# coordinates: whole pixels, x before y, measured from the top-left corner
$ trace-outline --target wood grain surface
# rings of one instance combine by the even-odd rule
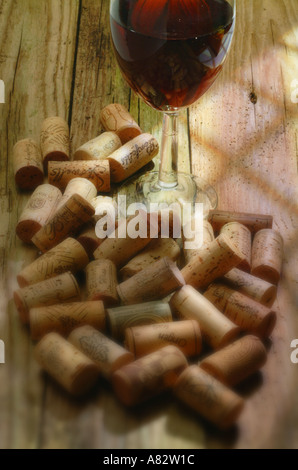
[[[111,46],[109,31],[108,0],[0,0],[0,78],[5,82],[5,104],[0,104],[0,202],[1,212],[0,235],[1,271],[0,290],[0,337],[5,343],[6,362],[0,365],[0,448],[154,448],[248,448],[277,447],[298,448],[298,366],[290,362],[290,341],[298,336],[297,307],[298,302],[297,249],[298,227],[297,186],[297,128],[298,106],[296,102],[298,83],[298,0],[238,0],[236,33],[230,54],[221,74],[214,86],[199,102],[181,114],[180,168],[187,171],[190,159],[193,172],[214,185],[218,193],[220,209],[268,213],[274,215],[274,227],[282,233],[285,243],[285,257],[283,273],[275,306],[278,314],[277,326],[268,345],[269,357],[263,372],[239,390],[248,400],[238,428],[222,434],[165,395],[133,411],[128,411],[116,401],[108,384],[100,386],[87,399],[73,400],[41,372],[33,357],[33,348],[27,329],[21,325],[11,297],[17,286],[16,274],[36,256],[36,251],[25,246],[15,237],[15,226],[29,195],[15,189],[12,164],[12,149],[15,141],[28,137],[38,140],[41,121],[50,115],[59,115],[69,120],[73,150],[102,131],[99,116],[100,109],[111,102],[119,102],[128,108],[143,130],[161,138],[161,115],[140,102],[124,82],[116,65]]]

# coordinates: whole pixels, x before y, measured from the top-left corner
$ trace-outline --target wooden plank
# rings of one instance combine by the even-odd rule
[[[109,2],[103,1],[83,0],[80,7],[78,28],[77,49],[75,65],[75,73],[74,90],[71,113],[71,134],[73,151],[85,142],[101,133],[103,129],[99,120],[99,113],[100,109],[112,102],[119,102],[129,108],[130,90],[121,82],[120,72],[116,73],[113,55],[111,48],[108,24],[109,20],[108,7]],[[62,392],[49,380],[45,401],[41,442],[41,448],[71,448],[75,446],[79,448],[90,447],[102,447],[102,441],[107,434],[103,420],[104,410],[109,404],[111,393],[101,397],[79,404]],[[105,408],[101,407],[104,401]]]
[[[15,228],[18,217],[28,197],[15,190],[12,166],[12,147],[17,140],[26,137],[31,137],[38,140],[41,121],[47,116],[57,114],[67,118],[70,101],[78,8],[78,0],[55,0],[49,1],[29,0],[25,2],[14,0],[5,0],[0,3],[0,77],[4,80],[6,89],[6,103],[0,106],[0,146],[1,227],[0,238],[3,270],[1,280],[0,336],[6,343],[6,364],[0,367],[0,438],[0,448],[29,448],[38,446],[44,384],[41,379],[38,366],[32,356],[32,345],[26,328],[21,327],[12,299],[13,290],[17,287],[16,276],[22,266],[29,263],[36,255],[36,251],[26,247],[15,237]]]
[[[235,447],[266,447],[280,441],[282,426],[287,418],[287,404],[291,403],[293,368],[290,362],[290,343],[294,335],[294,321],[295,305],[292,294],[297,287],[297,268],[293,260],[297,258],[297,167],[296,160],[297,124],[297,109],[290,100],[294,56],[297,64],[297,51],[292,50],[290,59],[285,39],[291,44],[297,39],[297,1],[245,2],[239,1],[238,26],[232,50],[221,77],[210,93],[192,108],[190,118],[194,172],[199,173],[215,185],[219,198],[219,208],[240,211],[267,213],[274,215],[274,227],[282,233],[285,243],[285,261],[282,281],[275,307],[278,313],[278,324],[273,334],[268,363],[264,370],[262,386],[250,398],[240,421],[240,436]],[[211,444],[215,445],[219,441],[211,436]],[[201,118],[202,123],[198,128],[197,121]],[[252,92],[257,101],[253,103]],[[244,42],[243,38],[252,39]]]
[[[71,125],[72,147],[73,151],[83,143],[99,134],[103,130],[99,120],[99,110],[108,104],[114,102],[120,102],[128,109],[144,131],[152,133],[160,140],[162,115],[139,101],[137,97],[133,94],[123,79],[116,63],[112,49],[109,30],[109,5],[107,1],[96,2],[92,0],[84,0],[80,9],[79,22],[78,48],[76,58],[75,82],[73,101],[71,112]],[[126,411],[122,409],[123,423],[123,433],[115,436],[109,432],[109,426],[106,426],[106,411],[109,410],[108,419],[113,422],[116,416],[118,423],[120,405],[116,402],[110,391],[102,396],[103,410],[99,413],[97,400],[90,402],[83,413],[73,423],[77,410],[76,405],[65,396],[56,395],[55,390],[50,383],[50,389],[46,395],[41,445],[46,448],[61,447],[66,448],[73,445],[73,440],[75,435],[78,448],[85,445],[80,440],[80,429],[84,428],[84,435],[92,436],[93,445],[110,447],[112,441],[116,447],[121,447],[124,441],[132,442],[131,447],[135,446],[134,442],[139,429],[135,429],[134,437],[125,436],[125,430],[136,418],[130,418]],[[189,154],[187,112],[183,112],[181,117],[180,124],[181,137],[180,146],[180,166],[184,172],[189,170]],[[65,414],[73,416],[72,430],[69,430],[68,422],[63,418]],[[52,409],[65,410],[56,415]],[[98,427],[99,433],[94,432]]]

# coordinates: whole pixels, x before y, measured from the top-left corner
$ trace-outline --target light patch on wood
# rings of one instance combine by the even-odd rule
[[[0,340],[0,364],[4,364],[5,362],[5,345],[3,340]]]
[[[3,104],[5,103],[5,85],[3,80],[0,80],[0,103]]]

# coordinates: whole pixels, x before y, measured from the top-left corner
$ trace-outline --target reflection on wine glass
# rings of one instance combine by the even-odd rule
[[[140,178],[137,182],[135,194],[140,202],[148,203],[197,202],[203,202],[208,210],[217,207],[217,197],[215,191],[201,179],[189,174],[177,173],[178,151],[178,116],[181,109],[190,106],[208,90],[220,72],[231,43],[234,29],[236,0],[110,0],[110,15],[112,39],[117,60],[124,77],[132,89],[150,106],[164,113],[159,172],[152,172]]]

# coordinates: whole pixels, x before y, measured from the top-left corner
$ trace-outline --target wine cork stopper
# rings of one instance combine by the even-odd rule
[[[86,278],[87,296],[88,300],[102,300],[106,306],[111,306],[119,304],[119,299],[117,291],[117,287],[118,283],[117,278],[117,272],[116,267],[112,261],[108,260],[95,260],[87,265],[86,270]]]
[[[97,366],[93,362],[57,333],[50,333],[43,338],[37,345],[35,349],[35,357],[42,368],[66,390],[71,394],[77,396],[81,395],[89,391],[94,385],[98,379],[99,373]]]
[[[244,213],[224,211],[214,210],[209,212],[209,221],[213,227],[215,232],[219,232],[222,227],[226,224],[232,222],[237,222],[246,226],[253,234],[261,229],[272,228],[273,221],[273,217],[269,215],[258,214]]]
[[[80,177],[85,178],[92,182],[98,191],[103,192],[110,192],[110,169],[108,161],[104,160],[104,161],[91,160],[89,161],[77,161],[63,162],[51,161],[48,165],[48,176],[49,182],[63,191],[64,191],[70,180]]]
[[[141,134],[121,147],[109,156],[108,160],[110,164],[111,180],[116,183],[124,180],[135,173],[147,164],[158,154],[159,148],[157,140],[151,134]]]
[[[220,233],[225,234],[228,236],[238,249],[243,255],[244,259],[239,263],[238,268],[247,272],[250,272],[251,266],[251,254],[252,238],[250,230],[245,226],[237,222],[230,222],[232,223],[225,224],[222,228]]]
[[[236,338],[239,333],[239,328],[230,320],[226,317],[209,301],[192,287],[187,285],[174,294],[174,295],[171,299],[170,304],[172,311],[180,320],[194,320],[199,324],[203,339],[213,348],[218,350]]]
[[[137,358],[148,354],[158,350],[167,345],[173,345],[177,347],[188,357],[195,356],[200,354],[202,347],[201,332],[197,321],[187,320],[165,323],[161,323],[149,325],[138,326],[126,329],[125,334],[125,345]]]
[[[142,133],[141,129],[128,112],[121,104],[114,103],[109,105],[102,109],[100,115],[100,119],[103,126],[107,131],[111,131],[116,133],[121,140],[122,145],[138,136]]]
[[[172,293],[172,292],[185,284],[183,277],[180,271],[177,267],[175,263],[168,258],[162,258],[162,259],[149,266],[127,280],[118,285],[118,293],[123,303],[127,305],[130,305],[153,300],[161,299]]]
[[[48,184],[44,184],[35,189],[23,211],[16,227],[16,234],[24,243],[31,243],[32,238],[46,223],[52,216],[55,211],[59,201],[62,197],[61,191],[57,188]]]
[[[50,161],[65,161],[69,160],[70,148],[69,126],[65,120],[60,117],[51,117],[44,120],[41,130],[40,141],[42,156],[43,160],[44,170],[47,171],[48,163]]]
[[[43,183],[44,176],[41,153],[40,148],[34,140],[30,139],[25,139],[15,143],[13,150],[13,163],[15,179],[15,182],[18,187],[23,190],[33,190]]]
[[[76,347],[88,357],[94,361],[103,377],[109,381],[111,380],[112,374],[122,367],[134,361],[134,357],[133,354],[101,333],[91,326],[88,325],[74,329],[68,338],[68,341]]]
[[[63,336],[67,336],[74,328],[85,325],[90,325],[100,330],[104,330],[106,325],[105,316],[105,312],[103,302],[99,301],[88,301],[84,302],[79,302],[59,304],[46,307],[30,308],[30,329],[32,340],[38,340],[51,331],[57,332]]]
[[[202,288],[206,287],[217,278],[225,274],[240,263],[244,259],[243,255],[226,235],[220,234],[216,239],[197,256],[193,257],[187,265],[181,270],[186,283],[196,288]]]
[[[120,270],[120,274],[123,280],[128,279],[141,271],[162,258],[167,257],[173,261],[177,260],[180,254],[180,247],[173,239],[169,238],[157,238],[159,239],[152,240],[149,244],[144,250],[131,260]]]
[[[280,234],[276,231],[269,229],[258,231],[256,234],[253,241],[252,256],[252,268],[251,273],[260,278],[273,284],[277,284],[280,278],[283,258],[283,240]]]
[[[90,259],[92,259],[94,251],[98,248],[103,241],[103,240],[98,238],[95,232],[95,227],[92,223],[88,223],[85,227],[79,235],[78,234],[77,240],[83,247],[87,253]]]
[[[77,149],[74,155],[74,160],[100,160],[105,159],[115,151],[120,148],[122,144],[120,139],[115,132],[105,132],[83,145]]]
[[[235,290],[239,290],[243,294],[269,307],[273,305],[277,295],[277,288],[276,286],[250,274],[236,268],[234,268],[225,275],[222,279],[223,282],[227,284]]]
[[[97,196],[97,190],[93,183],[85,178],[75,178],[70,180],[58,205],[55,211],[58,211],[73,195],[78,194],[87,201],[92,204],[92,200]]]
[[[40,229],[31,240],[40,251],[45,252],[52,248],[74,233],[87,222],[90,221],[94,213],[94,207],[82,197],[77,194],[73,194],[63,205],[47,223],[47,224]]]
[[[234,392],[210,375],[196,365],[187,368],[180,376],[174,389],[174,393],[182,402],[221,429],[225,429],[231,427],[237,420],[244,407],[244,400]]]
[[[266,349],[261,340],[257,337],[251,335],[247,335],[218,351],[212,354],[199,363],[200,368],[226,385],[232,387],[238,384],[259,370],[266,363],[267,357]]]
[[[210,301],[232,321],[242,329],[242,330],[251,332],[263,338],[265,338],[269,336],[274,328],[276,321],[276,314],[273,310],[238,292],[237,292],[222,284],[212,284],[204,294],[205,297]]]
[[[154,238],[156,238],[158,234],[158,226],[152,233],[148,220],[148,216],[146,212],[140,210],[139,215],[140,224],[147,226],[147,237],[141,238],[142,237],[132,238],[128,234],[131,221],[130,219],[124,219],[120,220],[117,228],[105,239],[94,253],[94,257],[97,259],[109,259],[114,262],[117,268],[121,267],[129,261],[133,257],[150,243],[151,240],[150,235]]]
[[[34,307],[42,307],[64,302],[72,302],[80,300],[80,290],[76,280],[72,274],[67,272],[36,284],[18,290],[14,292],[14,300],[22,322],[27,324],[29,321],[29,310]]]
[[[198,255],[201,251],[208,247],[215,238],[213,229],[211,225],[208,221],[204,220],[202,230],[202,235],[199,234],[195,232],[195,220],[193,217],[183,228],[183,236],[184,246],[183,251],[186,264],[188,264],[193,257]],[[194,246],[191,248],[187,248],[187,243],[190,243]],[[194,234],[191,237],[190,234]]]
[[[119,400],[127,406],[134,406],[150,398],[159,394],[165,390],[174,387],[179,376],[188,364],[184,354],[176,347],[171,345],[163,348],[137,360],[123,367],[114,373],[112,380],[114,390]]]
[[[125,331],[128,328],[136,326],[161,323],[172,322],[172,314],[168,303],[162,302],[154,301],[136,305],[111,308],[106,311],[109,328],[111,335],[116,340],[121,341],[124,339]]]
[[[55,276],[63,273],[69,271],[74,274],[78,271],[85,268],[89,261],[87,254],[81,244],[72,238],[69,238],[64,241],[38,258],[29,265],[22,269],[21,273],[17,277],[18,284],[21,288]]]

